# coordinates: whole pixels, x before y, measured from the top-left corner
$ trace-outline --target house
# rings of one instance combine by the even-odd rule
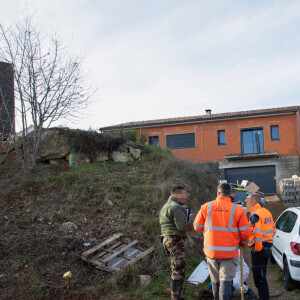
[[[5,137],[9,135],[10,133],[14,133],[14,123],[15,113],[14,90],[14,83],[13,68],[11,64],[0,62],[0,138],[4,136]]]
[[[111,133],[121,130],[137,130],[139,134],[147,134],[149,144],[169,148],[177,156],[185,160],[197,163],[202,163],[206,167],[219,169],[222,177],[231,182],[246,180],[253,181],[266,193],[274,193],[279,190],[279,181],[294,174],[299,174],[300,132],[300,117],[299,106],[275,108],[215,114],[211,114],[211,110],[206,110],[206,115],[126,123],[102,128],[101,131]]]

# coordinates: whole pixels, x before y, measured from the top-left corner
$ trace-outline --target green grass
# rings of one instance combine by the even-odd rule
[[[4,230],[6,243],[10,245],[10,252],[0,249],[7,256],[3,262],[3,269],[10,270],[10,262],[14,262],[14,269],[18,270],[17,281],[11,280],[6,283],[19,291],[19,282],[24,282],[25,290],[14,298],[18,299],[51,298],[53,292],[59,299],[65,292],[65,283],[61,278],[63,271],[72,270],[73,274],[74,293],[79,295],[87,292],[96,298],[110,293],[112,299],[119,293],[125,294],[128,299],[142,297],[146,299],[168,299],[169,295],[152,295],[153,291],[164,291],[170,287],[170,275],[168,258],[164,256],[159,240],[160,230],[158,219],[159,211],[170,195],[171,186],[179,184],[185,186],[188,192],[188,204],[195,215],[201,204],[214,198],[217,179],[214,174],[208,172],[197,165],[183,161],[173,156],[171,151],[143,144],[141,160],[126,163],[110,162],[78,165],[61,168],[39,164],[34,172],[12,180],[7,188],[1,191],[1,197],[9,204],[1,207],[0,219],[10,223]],[[116,232],[122,232],[131,240],[138,239],[144,249],[151,247],[155,248],[154,257],[139,265],[139,269],[131,271],[114,281],[109,276],[83,262],[79,258],[84,250],[83,241],[93,241],[93,246]],[[196,246],[192,249],[187,247],[186,279],[203,259]],[[138,274],[152,275],[153,280],[150,286],[144,290],[139,287],[137,279]],[[198,287],[185,283],[186,299],[193,299],[200,289],[207,287],[207,283]],[[63,222],[73,222],[79,226],[76,232],[65,235],[59,229]],[[33,265],[25,269],[22,261],[19,261],[20,255]],[[13,278],[13,274],[8,274],[8,278]],[[0,182],[1,180],[1,164],[0,166]],[[38,285],[34,278],[38,278]]]

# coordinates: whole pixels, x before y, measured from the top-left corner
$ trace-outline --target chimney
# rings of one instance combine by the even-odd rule
[[[205,111],[207,116],[210,116],[211,114],[211,109],[206,109]]]

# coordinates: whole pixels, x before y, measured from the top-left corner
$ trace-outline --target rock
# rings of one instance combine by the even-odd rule
[[[138,276],[139,278],[139,283],[141,287],[145,288],[149,286],[152,280],[151,276],[147,275],[140,275]]]
[[[98,162],[108,161],[109,159],[109,154],[106,152],[99,152],[95,153],[95,161]]]
[[[43,132],[41,137],[41,141],[39,149],[37,156],[37,161],[42,161],[55,159],[62,158],[69,154],[70,153],[72,149],[72,145],[70,143],[68,139],[65,135],[59,133],[59,131],[55,129],[48,129]]]
[[[89,157],[89,155],[82,153],[77,153],[75,152],[73,160],[73,164],[77,164],[90,163],[91,161]],[[66,159],[69,163],[70,155],[72,154],[70,154],[66,156]]]
[[[108,200],[107,199],[107,203],[109,206],[113,206],[114,205],[112,201]]]
[[[50,161],[49,159],[49,164],[54,165],[60,166],[62,165],[66,165],[67,163],[65,159],[51,159]]]
[[[63,223],[60,227],[60,230],[65,233],[71,232],[77,229],[78,227],[77,225],[72,222],[65,222],[67,223]]]
[[[129,152],[131,155],[135,160],[139,159],[139,158],[141,154],[141,150],[139,149],[130,148]]]
[[[9,164],[13,164],[17,162],[17,155],[15,151],[14,151],[12,152],[11,152],[4,154],[0,155],[0,164],[3,163]]]
[[[0,154],[3,154],[13,151],[14,147],[14,145],[12,141],[0,141]]]
[[[133,159],[129,153],[125,152],[113,151],[112,156],[113,161],[119,162],[123,162],[132,161]]]

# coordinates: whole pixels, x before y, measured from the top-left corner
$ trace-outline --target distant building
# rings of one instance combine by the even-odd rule
[[[175,155],[185,160],[197,163],[202,163],[206,167],[218,169],[222,177],[233,183],[244,179],[255,182],[264,193],[274,193],[279,190],[279,179],[290,177],[295,174],[299,175],[300,137],[300,117],[299,106],[285,107],[216,114],[212,114],[211,110],[207,110],[205,115],[126,123],[102,128],[103,132],[111,133],[123,130],[136,130],[140,133],[148,135],[148,143],[162,147],[169,148]]]
[[[2,93],[0,91],[0,136],[7,136],[14,131],[15,106],[14,95],[14,81],[13,68],[11,64],[0,62],[0,86]]]

